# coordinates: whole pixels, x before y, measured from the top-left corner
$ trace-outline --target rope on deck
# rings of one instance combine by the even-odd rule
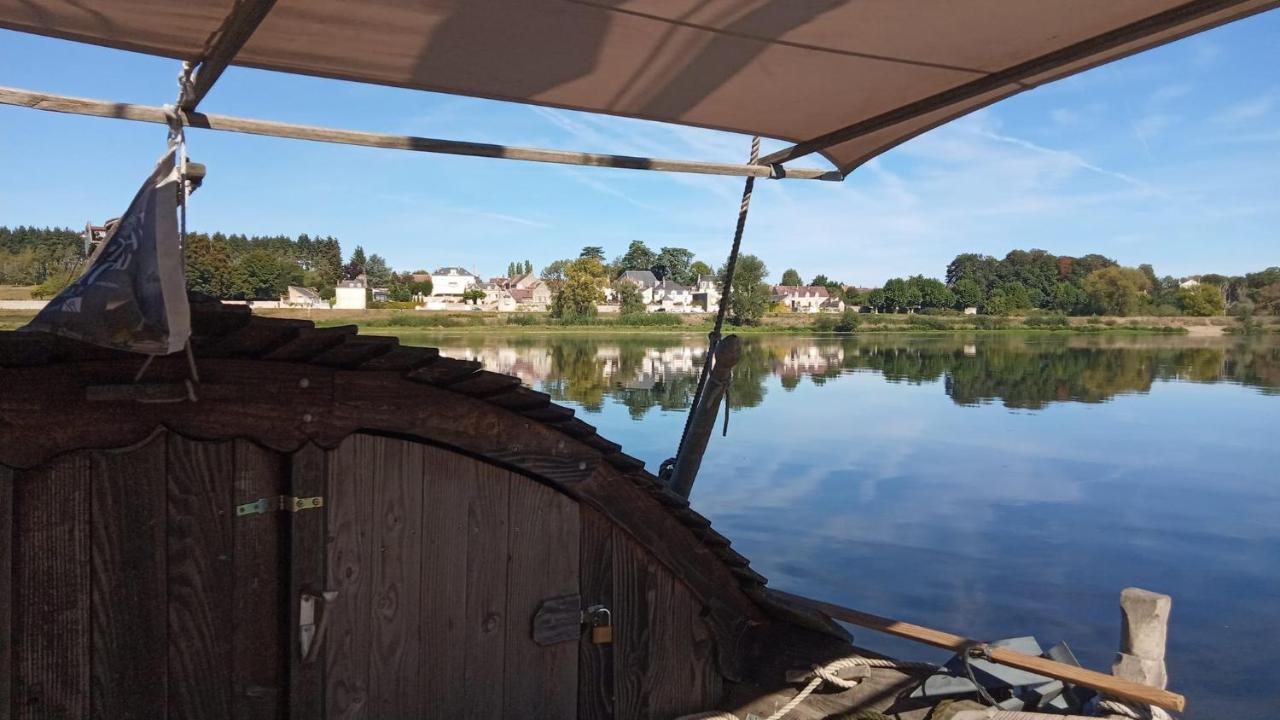
[[[860,683],[862,679],[845,679],[838,676],[839,671],[855,667],[862,667],[914,671],[935,672],[938,666],[929,663],[901,661],[857,656],[850,656],[835,660],[824,665],[813,665],[811,671],[812,676],[804,687],[789,701],[764,720],[781,720],[807,699],[824,682],[845,690],[852,689]],[[712,711],[682,716],[676,720],[740,720],[732,713],[721,711]]]

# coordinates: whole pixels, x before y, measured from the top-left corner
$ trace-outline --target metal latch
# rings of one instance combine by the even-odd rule
[[[305,510],[320,508],[324,506],[324,497],[297,497],[281,495],[265,497],[249,503],[238,505],[236,509],[236,516],[243,516],[257,514],[263,514],[274,511],[299,512]]]
[[[593,605],[582,612],[582,623],[588,625],[591,629],[591,639],[594,644],[609,644],[613,642],[610,609],[602,605]]]
[[[303,664],[313,662],[318,654],[327,624],[327,619],[329,614],[328,607],[338,596],[338,591],[324,591],[318,594],[307,592],[301,593],[299,605],[299,632],[298,636],[300,655]]]

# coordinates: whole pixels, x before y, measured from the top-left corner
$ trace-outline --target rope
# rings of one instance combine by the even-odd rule
[[[929,663],[900,661],[856,656],[850,656],[835,660],[824,665],[814,665],[811,669],[812,676],[801,690],[790,700],[764,720],[781,720],[807,699],[817,688],[826,683],[844,690],[852,689],[860,683],[862,679],[846,679],[839,677],[838,672],[855,667],[933,672],[937,670],[937,666]],[[740,720],[737,716],[729,712],[711,711],[682,716],[676,720]]]
[[[1098,702],[1096,707],[1098,712],[1113,716],[1119,716],[1136,720],[1169,720],[1171,716],[1165,710],[1153,706],[1141,705],[1113,699],[1103,699]]]
[[[728,309],[737,263],[754,186],[755,176],[748,176],[745,180],[734,237],[729,255],[726,263],[724,281],[713,330],[708,335],[708,348],[690,409],[678,445],[676,458],[683,452],[694,414],[699,405],[712,365],[714,353],[721,338],[721,333]],[[754,165],[758,163],[760,147],[760,136],[752,137],[749,164]],[[668,477],[670,470],[674,465],[675,458],[671,458],[661,463],[660,476]],[[727,414],[725,431],[727,434]],[[726,401],[726,414],[729,406]]]
[[[990,647],[984,643],[980,643],[965,649],[961,654],[966,675],[974,686],[980,698],[989,706],[997,706],[998,702],[994,699],[981,683],[977,681],[971,665],[971,658],[977,657],[991,661]]]

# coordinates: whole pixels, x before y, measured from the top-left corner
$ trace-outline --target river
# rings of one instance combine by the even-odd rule
[[[714,437],[690,500],[778,588],[982,639],[1034,634],[1045,648],[1064,639],[1086,666],[1108,670],[1119,636],[1118,593],[1130,585],[1173,595],[1168,662],[1172,688],[1188,696],[1187,718],[1280,718],[1280,351],[1275,340],[1116,336],[938,336],[878,335],[846,339],[770,336],[749,338],[733,381],[728,437]],[[426,338],[449,356],[472,358],[548,393],[655,470],[678,442],[706,341],[662,335],[442,336]],[[945,653],[855,628],[859,643],[901,657],[939,661]]]

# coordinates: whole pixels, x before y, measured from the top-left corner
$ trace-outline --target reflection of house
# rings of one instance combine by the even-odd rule
[[[327,307],[327,304],[314,289],[310,288],[295,286],[288,286],[285,303],[290,306],[303,307],[314,307],[323,306]]]
[[[820,311],[828,311],[837,312],[843,310],[844,304],[839,298],[833,298],[826,286],[798,286],[778,285],[773,287],[773,301],[784,305],[793,312],[804,313],[816,313]]]
[[[461,295],[469,288],[479,283],[479,278],[472,273],[461,267],[444,267],[438,269],[431,274],[432,296],[449,295]]]
[[[361,273],[356,279],[339,281],[335,289],[335,302],[333,308],[338,309],[366,309],[366,297],[367,277]]]

